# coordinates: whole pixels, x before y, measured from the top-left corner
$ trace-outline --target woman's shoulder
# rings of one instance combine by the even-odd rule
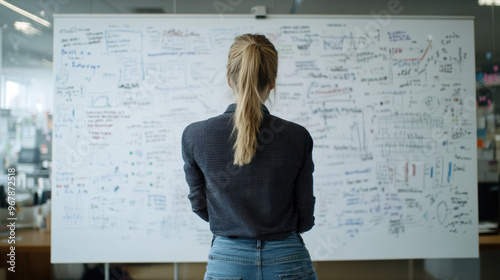
[[[271,116],[271,120],[269,122],[269,129],[278,131],[286,129],[295,134],[296,135],[301,135],[310,137],[310,134],[308,130],[304,126],[292,121],[281,118],[274,115],[269,115]]]
[[[212,131],[219,128],[222,128],[226,125],[223,125],[229,121],[223,116],[225,115],[220,115],[218,116],[212,117],[204,120],[198,121],[191,123],[185,127],[183,133],[183,137],[196,135],[199,136],[207,132]]]
[[[270,120],[266,123],[267,127],[261,127],[260,132],[264,134],[264,137],[271,137],[274,139],[280,139],[285,142],[289,145],[298,146],[313,146],[313,139],[310,134],[308,130],[302,125],[295,122],[272,115],[270,115]]]

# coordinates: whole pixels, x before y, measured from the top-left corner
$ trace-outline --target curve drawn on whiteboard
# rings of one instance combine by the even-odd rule
[[[438,204],[437,209],[437,215],[439,223],[443,226],[446,226],[445,223],[447,219],[448,213],[448,207],[446,202],[444,201],[442,201]]]

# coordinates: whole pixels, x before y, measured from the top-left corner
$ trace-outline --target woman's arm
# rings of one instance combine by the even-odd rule
[[[295,202],[298,209],[298,218],[297,231],[300,233],[310,230],[314,225],[314,212],[315,198],[313,194],[313,178],[314,164],[312,158],[313,141],[309,133],[307,133],[308,137],[304,159],[300,170],[295,181],[295,193],[294,191]]]
[[[192,145],[195,140],[191,135],[188,130],[189,126],[184,130],[182,137],[182,155],[184,162],[184,166],[185,178],[190,190],[188,197],[191,203],[192,211],[202,218],[204,220],[208,222],[209,220],[207,208],[205,186],[205,179],[203,174],[201,170],[197,164],[194,158],[192,150]]]

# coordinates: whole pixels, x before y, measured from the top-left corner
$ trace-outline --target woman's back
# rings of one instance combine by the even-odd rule
[[[314,225],[314,199],[312,187],[312,173],[314,167],[311,156],[313,142],[307,130],[301,126],[274,116],[263,106],[263,117],[259,130],[257,150],[250,163],[242,166],[233,165],[233,151],[234,139],[231,135],[233,129],[232,120],[237,104],[231,104],[224,114],[201,122],[194,123],[187,127],[183,136],[183,155],[185,162],[186,178],[190,186],[206,186],[205,190],[192,190],[189,197],[192,203],[193,211],[209,222],[211,231],[217,235],[253,238],[264,240],[281,240],[294,231],[303,232],[308,230]]]

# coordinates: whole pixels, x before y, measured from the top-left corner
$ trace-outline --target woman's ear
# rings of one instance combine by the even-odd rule
[[[230,78],[231,77],[227,76],[227,79],[229,87],[232,88],[231,81],[230,83]]]

